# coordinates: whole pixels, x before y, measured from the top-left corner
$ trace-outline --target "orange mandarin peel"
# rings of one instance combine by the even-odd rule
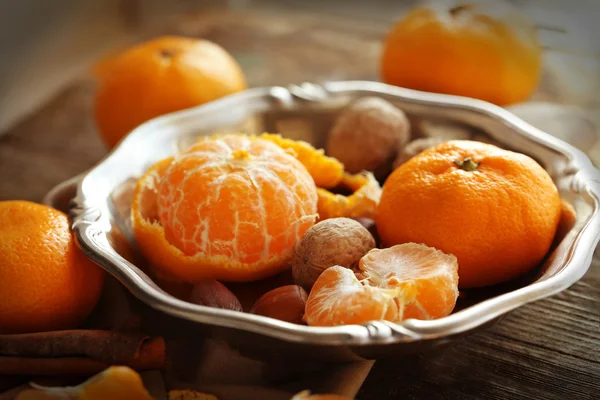
[[[321,220],[340,217],[355,218],[374,218],[376,209],[381,195],[381,187],[371,172],[364,172],[352,175],[344,171],[344,165],[334,158],[325,155],[324,150],[315,148],[307,142],[287,139],[275,134],[263,133],[259,138],[271,141],[289,152],[305,166],[313,178],[318,189],[318,212]],[[335,194],[328,190],[340,187],[351,190],[351,195]]]
[[[317,149],[305,141],[292,140],[281,137],[281,135],[265,133],[259,136],[259,138],[273,142],[283,149],[287,150],[305,166],[313,178],[317,187],[324,188],[334,188],[342,181],[344,173],[344,166],[336,159],[325,155],[323,149]]]
[[[352,175],[345,173],[339,185],[344,188],[350,189],[352,193],[347,196],[340,194],[336,194],[322,188],[318,188],[318,211],[321,220],[331,218],[345,217],[350,218],[375,218],[377,208],[382,192],[381,186],[372,173],[368,172],[364,172],[358,174]]]
[[[132,207],[132,223],[135,236],[141,250],[155,268],[164,274],[183,281],[196,282],[206,278],[228,281],[248,281],[262,279],[287,269],[293,253],[293,245],[317,219],[317,195],[314,181],[304,166],[286,151],[270,141],[253,136],[230,134],[201,139],[188,150],[177,156],[160,161],[150,168],[137,182]]]

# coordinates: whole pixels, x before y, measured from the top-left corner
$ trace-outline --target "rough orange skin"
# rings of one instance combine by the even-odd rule
[[[395,85],[420,90],[472,97],[503,105],[526,100],[537,87],[541,72],[542,51],[537,39],[535,27],[509,6],[495,0],[492,9],[457,1],[457,6],[437,9],[429,8],[415,8],[407,14],[393,27],[385,42],[381,62],[381,75],[384,82]]]
[[[410,242],[424,243],[456,256],[459,264],[460,288],[466,288],[490,285],[512,279],[535,267],[548,252],[556,231],[561,211],[561,201],[553,181],[543,168],[528,156],[504,150],[492,145],[469,141],[451,141],[429,149],[413,158],[394,171],[384,185],[377,218],[378,233],[386,245]],[[470,158],[479,165],[475,171],[462,170],[455,162]]]
[[[159,38],[140,44],[117,55],[108,61],[102,60],[100,80],[94,103],[95,120],[100,133],[107,146],[112,147],[134,128],[148,120],[161,115],[199,105],[245,89],[247,86],[245,77],[241,68],[233,57],[217,44],[204,40],[173,36]]]
[[[151,167],[137,183],[132,204],[132,220],[134,234],[142,252],[155,268],[166,276],[188,282],[197,282],[207,278],[228,281],[251,281],[274,275],[289,267],[295,243],[317,219],[317,188],[305,167],[294,157],[272,142],[243,135],[226,135],[202,139],[188,151],[176,157],[161,161]]]
[[[64,213],[46,206],[26,201],[1,201],[0,206],[0,333],[24,333],[76,328],[91,312],[98,300],[103,286],[104,274],[103,270],[88,259],[77,249],[71,234],[67,217]]]

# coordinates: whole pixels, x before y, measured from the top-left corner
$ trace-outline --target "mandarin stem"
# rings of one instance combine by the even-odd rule
[[[463,160],[457,160],[453,162],[461,169],[468,172],[472,172],[477,170],[480,164],[475,162],[469,157],[468,157]]]

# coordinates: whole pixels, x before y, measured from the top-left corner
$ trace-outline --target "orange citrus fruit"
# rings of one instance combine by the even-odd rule
[[[199,105],[245,89],[247,85],[243,72],[235,59],[220,46],[209,41],[184,37],[168,36],[145,42],[120,53],[109,61],[103,60],[98,89],[95,96],[94,109],[96,124],[103,139],[108,146],[112,147],[124,136],[135,127],[148,120],[161,115]]]
[[[232,134],[201,139],[185,153],[159,162],[149,169],[137,184],[132,205],[133,227],[136,239],[141,249],[152,265],[165,274],[184,281],[192,282],[209,278],[230,281],[246,281],[259,279],[278,273],[289,266],[294,244],[317,219],[317,195],[314,181],[305,168],[298,160],[274,143],[252,136]]]
[[[526,155],[504,150],[492,145],[470,141],[451,141],[424,151],[395,170],[385,182],[378,210],[377,223],[378,232],[383,243],[389,245],[410,242],[424,243],[457,256],[460,267],[459,271],[461,287],[466,288],[490,285],[514,278],[536,266],[546,255],[554,238],[561,212],[561,201],[556,187],[547,172],[536,162]]]
[[[386,320],[397,322],[410,318],[423,319],[433,319],[449,315],[454,308],[458,295],[458,265],[455,257],[422,244],[408,243],[385,249],[373,249],[362,258],[359,264],[359,271],[356,275],[351,269],[335,266],[327,269],[319,276],[312,289],[308,298],[304,318],[310,326],[328,326],[350,324],[359,324],[375,320]]]
[[[541,74],[542,50],[536,36],[536,27],[509,4],[496,0],[485,4],[461,3],[453,7],[418,7],[407,13],[392,29],[385,42],[381,62],[381,74],[383,82],[414,89],[472,97],[503,105],[522,101],[528,98],[536,88]]]
[[[67,216],[63,213],[50,207],[26,201],[1,201],[0,206],[0,333],[23,333],[75,328],[87,317],[97,303],[102,289],[104,276],[103,270],[88,259],[77,248],[72,237]]]
[[[78,386],[70,387],[42,387],[21,392],[15,400],[62,400],[66,399],[77,400],[152,400],[154,399],[145,388],[141,378],[137,372],[127,367],[121,366],[113,366],[90,378]]]

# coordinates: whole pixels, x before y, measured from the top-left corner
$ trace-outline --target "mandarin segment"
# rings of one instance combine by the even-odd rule
[[[358,324],[376,320],[385,320],[397,322],[410,318],[423,319],[441,318],[450,314],[454,308],[458,297],[458,265],[455,257],[425,245],[410,243],[384,249],[373,249],[362,258],[359,265],[361,280],[351,270],[338,266],[327,269],[319,277],[315,283],[307,301],[305,319],[310,326],[328,326],[348,324]]]
[[[155,400],[143,386],[142,380],[138,373],[128,367],[120,366],[113,366],[90,378],[78,386],[70,387],[41,387],[21,392],[16,398],[16,400],[63,400],[67,399],[76,400]]]
[[[329,326],[349,324],[359,324],[374,320],[389,320],[394,321],[398,319],[398,308],[394,300],[397,291],[367,285],[359,281],[352,270],[339,266],[334,266],[325,270],[316,281],[308,297],[304,319],[311,326]]]
[[[391,288],[400,288],[400,294],[397,298],[400,320],[409,318],[426,319],[433,319],[442,317],[450,314],[454,308],[458,295],[458,264],[455,256],[446,254],[429,246],[412,243],[408,243],[389,248],[372,250],[361,259],[359,267],[365,277],[371,284]]]
[[[200,140],[182,155],[156,163],[138,182],[132,207],[134,232],[143,252],[155,267],[179,279],[192,282],[208,278],[235,281],[255,280],[272,275],[286,267],[291,257],[293,245],[315,221],[317,197],[314,181],[300,162],[274,143],[251,136],[239,135],[224,135]]]
[[[334,193],[322,188],[318,188],[318,208],[319,216],[321,220],[340,217],[355,218],[375,218],[377,207],[379,203],[381,195],[381,186],[372,173],[368,172],[352,175],[345,173],[342,180],[339,185],[342,188],[349,189],[352,193],[348,196]]]
[[[342,180],[344,171],[344,165],[336,159],[325,155],[322,149],[317,150],[313,146],[306,142],[293,140],[284,138],[279,135],[265,133],[260,136],[260,138],[270,141],[287,150],[299,160],[307,169],[313,178],[317,187],[324,188],[332,188],[339,184]]]

